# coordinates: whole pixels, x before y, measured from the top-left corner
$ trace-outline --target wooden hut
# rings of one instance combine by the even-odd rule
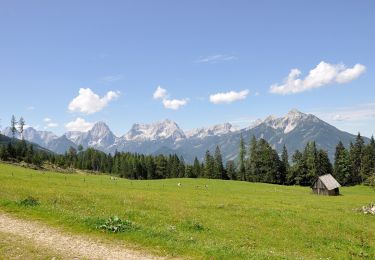
[[[332,196],[339,195],[339,187],[341,187],[341,186],[337,181],[331,174],[328,174],[318,177],[317,180],[313,183],[312,187],[313,193],[320,195],[327,195]]]

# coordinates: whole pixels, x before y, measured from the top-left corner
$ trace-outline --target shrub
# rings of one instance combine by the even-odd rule
[[[371,175],[373,176],[368,177],[366,181],[365,180],[365,185],[372,186],[374,189],[375,187],[375,173],[373,174]]]
[[[191,230],[197,231],[201,231],[205,230],[205,226],[204,228],[203,224],[198,221],[194,220],[188,220],[186,223],[186,227]]]
[[[38,206],[40,203],[37,199],[31,196],[28,196],[28,197],[20,201],[19,204],[23,206]]]
[[[114,217],[110,217],[106,220],[100,225],[99,224],[98,229],[102,229],[101,230],[115,233],[127,231],[132,230],[135,228],[133,223],[129,220],[122,220],[118,217],[116,216],[112,216]]]

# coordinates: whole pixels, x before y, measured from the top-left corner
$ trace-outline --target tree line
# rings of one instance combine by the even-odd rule
[[[341,141],[337,144],[333,165],[330,161],[326,150],[318,149],[315,142],[308,142],[302,151],[296,150],[289,160],[288,151],[284,145],[281,155],[263,138],[258,140],[253,136],[246,145],[242,135],[239,144],[239,155],[237,161],[229,160],[224,164],[220,148],[218,145],[213,153],[207,150],[202,163],[196,157],[192,164],[185,163],[184,158],[175,154],[154,156],[125,152],[116,152],[112,155],[90,148],[84,150],[81,145],[76,149],[72,147],[63,155],[59,155],[36,148],[31,144],[24,141],[22,133],[25,122],[23,118],[18,124],[13,115],[11,122],[12,141],[0,147],[0,160],[5,160],[23,161],[41,166],[43,162],[48,162],[63,168],[72,168],[112,174],[125,178],[134,179],[195,178],[202,178],[234,180],[269,183],[284,185],[295,185],[310,186],[319,175],[331,174],[338,180],[341,185],[356,185],[375,177],[375,144],[374,137],[371,137],[369,144],[365,144],[363,137],[359,133],[356,137],[355,142],[350,144],[347,149]],[[15,137],[17,130],[21,135],[21,140],[16,142]]]

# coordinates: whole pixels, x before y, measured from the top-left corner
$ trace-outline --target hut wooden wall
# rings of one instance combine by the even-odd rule
[[[329,191],[320,179],[319,179],[313,184],[312,189],[315,194],[324,195],[329,195],[333,196],[335,195],[339,195],[339,190],[338,188]]]

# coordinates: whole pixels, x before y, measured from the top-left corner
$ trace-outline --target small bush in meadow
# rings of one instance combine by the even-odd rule
[[[31,196],[28,196],[28,197],[20,201],[19,204],[23,206],[37,206],[41,203],[37,199]]]
[[[118,217],[117,216],[113,216],[104,221],[101,225],[98,226],[98,229],[102,229],[101,230],[115,233],[127,231],[132,230],[135,228],[134,224],[129,220],[122,220]]]
[[[194,221],[188,220],[186,224],[187,224],[187,228],[191,230],[197,231],[201,231],[205,230],[205,228],[202,223],[198,222],[200,221],[192,220]]]

